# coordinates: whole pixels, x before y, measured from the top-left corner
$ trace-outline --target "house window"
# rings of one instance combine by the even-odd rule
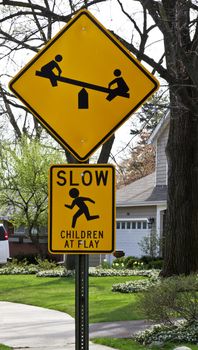
[[[129,221],[127,221],[127,229],[128,229],[132,228],[129,226],[131,226],[131,222]]]
[[[147,222],[145,221],[143,221],[143,229],[147,229]]]
[[[120,229],[120,222],[117,222],[116,224],[116,228],[119,229]]]
[[[138,221],[137,224],[137,229],[141,229],[141,221]]]
[[[125,222],[121,222],[121,228],[124,229],[125,229]]]
[[[119,231],[120,229],[125,230],[134,230],[138,229],[138,230],[142,229],[146,229],[148,228],[148,224],[146,220],[144,220],[140,221],[140,220],[137,221],[129,220],[125,221],[117,221],[116,223],[116,227]]]
[[[136,222],[134,221],[132,221],[132,229],[136,229]]]

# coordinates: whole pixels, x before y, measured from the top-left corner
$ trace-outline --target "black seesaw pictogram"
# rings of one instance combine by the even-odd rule
[[[63,58],[60,54],[56,55],[54,60],[51,61],[42,67],[40,71],[36,71],[36,76],[49,79],[51,83],[52,87],[58,86],[58,82],[62,82],[65,83],[79,86],[83,88],[78,94],[78,109],[88,109],[89,107],[88,98],[88,94],[86,89],[90,89],[108,94],[106,98],[108,101],[112,101],[116,97],[118,96],[126,98],[130,98],[129,92],[129,88],[121,75],[121,69],[114,69],[114,76],[116,76],[108,85],[108,87],[105,87],[73,79],[66,77],[61,77],[62,70],[57,62],[61,62]],[[57,69],[58,75],[54,73],[53,69]],[[118,85],[114,88],[112,88],[113,85]]]

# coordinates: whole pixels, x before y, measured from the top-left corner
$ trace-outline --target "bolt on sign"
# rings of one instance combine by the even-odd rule
[[[159,85],[154,76],[148,72],[144,66],[100,23],[96,19],[88,10],[81,10],[41,51],[16,75],[10,83],[10,89],[30,110],[50,133],[79,160],[84,161],[103,143],[111,136],[120,125],[156,91]]]
[[[49,208],[50,213],[49,218],[49,250],[53,253],[103,253],[110,253],[114,251],[115,237],[115,170],[113,166],[109,165],[91,165],[83,164],[71,165],[54,165],[50,167],[49,184]]]

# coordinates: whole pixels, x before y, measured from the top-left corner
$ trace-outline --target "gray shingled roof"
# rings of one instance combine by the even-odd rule
[[[139,203],[147,205],[152,202],[156,204],[155,202],[159,202],[166,201],[166,196],[167,186],[155,186],[155,172],[134,182],[117,190],[116,193],[116,205],[118,206],[127,205],[131,206],[132,205],[136,205]]]
[[[166,201],[167,199],[167,186],[165,185],[157,185],[153,190],[150,196],[146,201]]]

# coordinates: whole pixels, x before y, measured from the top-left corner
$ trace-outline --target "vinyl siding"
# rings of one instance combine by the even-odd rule
[[[123,218],[129,219],[132,218],[143,218],[156,217],[156,207],[154,206],[146,206],[146,204],[144,208],[144,206],[139,207],[133,206],[135,207],[117,207],[116,210],[116,219]]]
[[[167,161],[165,151],[166,146],[168,137],[169,127],[167,126],[164,130],[160,136],[157,141],[156,156],[156,185],[166,185],[167,183]]]

